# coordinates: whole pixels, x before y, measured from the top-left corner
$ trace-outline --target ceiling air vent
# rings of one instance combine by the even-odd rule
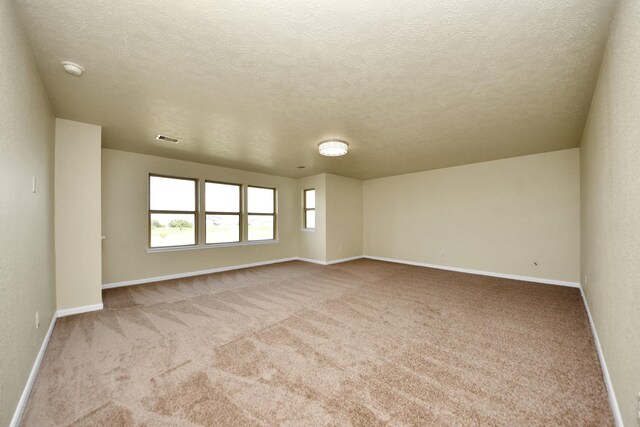
[[[173,137],[165,135],[158,134],[156,137],[157,140],[166,142],[174,144],[178,144],[180,141],[180,139],[178,138]]]

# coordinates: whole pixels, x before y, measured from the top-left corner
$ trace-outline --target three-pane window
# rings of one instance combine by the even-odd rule
[[[315,189],[308,189],[304,191],[304,228],[309,229],[315,229],[316,225],[315,209]]]
[[[150,175],[149,180],[149,247],[187,246],[196,244],[197,236],[197,181],[194,179],[178,178]]]
[[[276,189],[252,186],[244,187],[240,184],[204,181],[204,204],[199,209],[198,196],[198,179],[169,177],[157,175],[149,175],[149,248],[158,248],[194,245],[198,244],[198,220],[199,210],[203,209],[205,226],[204,237],[204,244],[239,243],[245,241],[276,240]]]

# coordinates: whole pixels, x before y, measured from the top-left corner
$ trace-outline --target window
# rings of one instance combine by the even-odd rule
[[[192,178],[184,178],[149,174],[148,243],[150,252],[179,249],[186,247],[204,248],[208,245],[224,244],[241,245],[251,242],[263,242],[276,241],[277,231],[277,189],[203,180],[204,188],[200,187],[200,180]],[[203,196],[204,204],[199,201],[199,196]],[[204,223],[204,231],[199,229]],[[198,223],[202,214],[202,223]]]
[[[248,200],[248,207],[247,211],[248,217],[248,241],[267,240],[271,240],[275,239],[276,231],[276,190],[271,188],[267,188],[248,186],[247,194]]]
[[[308,189],[304,191],[304,229],[315,229],[315,189]]]
[[[206,181],[205,186],[206,235],[205,242],[207,244],[241,242],[241,213],[242,209],[241,200],[241,185],[212,182]]]
[[[149,244],[150,248],[195,245],[197,233],[197,179],[178,178],[150,175],[149,180]]]

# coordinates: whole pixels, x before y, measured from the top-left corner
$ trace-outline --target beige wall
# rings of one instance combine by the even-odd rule
[[[0,142],[0,183],[2,198],[0,206],[0,311],[2,318],[0,325],[0,424],[8,426],[55,311],[54,228],[53,219],[54,117],[25,38],[16,20],[10,0],[0,0]],[[40,328],[35,328],[35,312],[40,312]],[[36,177],[36,193],[32,193],[32,177]]]
[[[292,179],[152,156],[107,149],[102,150],[102,209],[103,233],[106,237],[103,246],[103,284],[143,279],[286,258],[297,256],[297,250],[299,222],[297,205],[299,200],[297,182]],[[223,247],[154,253],[147,253],[148,241],[148,177],[150,173],[253,185],[276,187],[278,192],[278,243]],[[204,218],[200,217],[200,231],[204,234]]]
[[[327,174],[318,174],[298,180],[298,200],[297,204],[298,216],[297,229],[299,230],[298,237],[298,257],[324,262],[326,261],[327,233],[326,218],[326,186]],[[316,189],[316,226],[315,230],[304,230],[302,213],[303,205],[303,191],[306,189]]]
[[[603,61],[599,79],[581,145],[582,183],[582,271],[583,287],[598,334],[624,423],[629,426],[636,425],[640,387],[640,3],[636,0],[622,0],[619,4]]]
[[[363,215],[362,192],[362,180],[354,179],[335,175],[326,174],[326,227],[327,231],[326,246],[326,260],[330,261],[363,255],[363,229],[362,225]]]
[[[55,160],[55,238],[56,264],[56,293],[58,310],[102,304],[101,280],[101,127],[67,120],[56,119]]]
[[[366,255],[492,272],[574,282],[579,280],[580,257],[579,250],[579,149],[561,151],[364,181],[364,251]]]

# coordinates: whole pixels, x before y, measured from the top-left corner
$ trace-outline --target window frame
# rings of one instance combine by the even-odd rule
[[[315,225],[314,227],[308,227],[307,222],[307,211],[314,211],[314,217],[315,215],[316,208],[307,208],[307,199],[306,195],[308,191],[314,191],[314,199],[315,199],[315,193],[316,189],[314,188],[310,188],[308,189],[304,189],[303,192],[303,228],[307,230],[314,230],[316,229]],[[315,207],[315,202],[316,200],[314,200],[314,205]]]
[[[219,181],[205,180],[204,191],[204,211],[205,225],[204,244],[208,246],[223,245],[235,244],[242,243],[244,238],[243,228],[243,201],[244,197],[243,184],[232,183]],[[237,213],[227,212],[207,211],[206,200],[207,183],[227,185],[237,186],[239,193],[239,200],[238,211]],[[207,215],[237,215],[239,220],[239,237],[237,241],[211,243],[207,243]]]
[[[148,178],[148,198],[148,228],[148,249],[177,248],[185,248],[198,246],[199,234],[199,179],[174,176],[161,174],[149,173]],[[151,181],[152,177],[164,178],[190,181],[194,181],[194,190],[195,194],[194,205],[195,211],[164,210],[151,210]],[[151,244],[152,214],[194,214],[194,244],[162,246],[153,247]]]
[[[246,235],[247,239],[246,242],[260,242],[273,241],[277,240],[277,234],[278,230],[277,221],[277,189],[272,187],[261,186],[253,185],[246,185],[246,215],[247,219],[246,224]],[[266,189],[273,191],[273,213],[251,213],[249,210],[249,195],[248,197],[249,188]],[[273,236],[269,239],[259,239],[249,240],[249,222],[248,220],[250,215],[269,216],[273,216]]]

